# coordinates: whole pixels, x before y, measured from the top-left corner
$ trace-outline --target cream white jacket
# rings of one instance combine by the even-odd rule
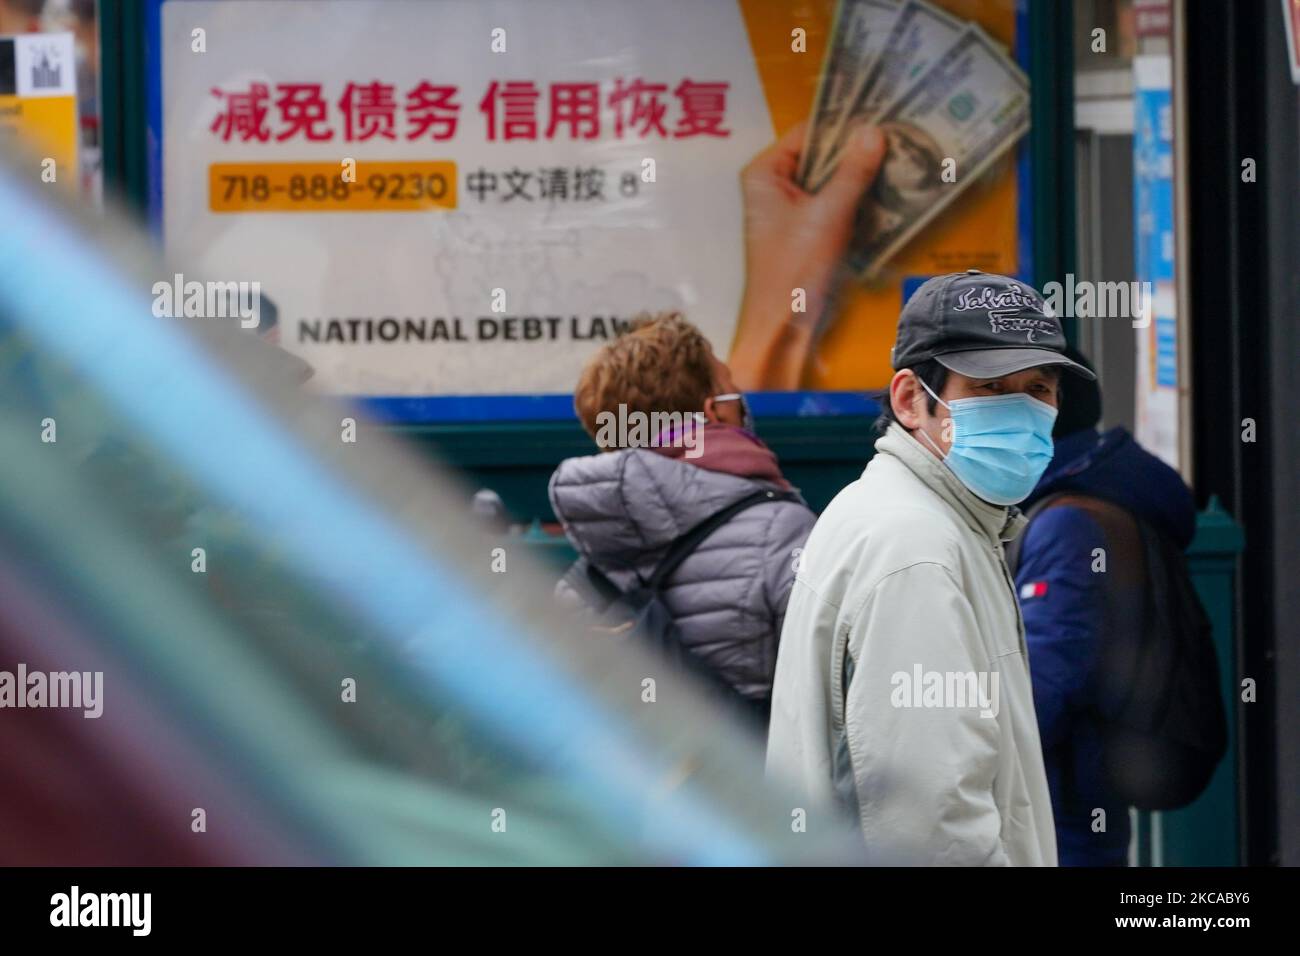
[[[802,555],[779,645],[767,755],[768,773],[786,776],[815,802],[843,804],[857,815],[868,846],[911,848],[923,862],[962,865],[1057,865],[1053,820],[1033,702],[1023,625],[1002,549],[1026,524],[1019,512],[980,500],[933,454],[897,423],[881,438],[863,476],[838,494],[817,522]]]

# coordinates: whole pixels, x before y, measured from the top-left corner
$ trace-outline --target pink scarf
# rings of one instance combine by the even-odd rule
[[[687,462],[703,469],[771,483],[786,491],[792,487],[782,474],[775,454],[761,440],[745,429],[722,423],[708,423],[693,436],[695,448],[688,448],[672,428],[658,436],[657,446],[649,449],[666,457]],[[701,451],[698,457],[687,457],[687,451],[693,452]]]

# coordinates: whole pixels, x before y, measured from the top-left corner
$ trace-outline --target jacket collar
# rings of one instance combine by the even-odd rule
[[[1027,520],[1017,507],[1005,507],[991,504],[978,497],[963,484],[947,466],[897,422],[892,422],[885,435],[876,440],[876,451],[893,457],[958,513],[973,530],[994,543],[1012,540],[1023,530]]]

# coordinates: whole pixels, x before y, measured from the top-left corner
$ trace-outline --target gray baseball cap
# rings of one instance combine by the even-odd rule
[[[1011,277],[972,270],[930,278],[917,289],[900,313],[896,342],[890,354],[893,369],[909,368],[933,357],[948,369],[973,378],[989,379],[1036,367],[1058,365],[1087,379],[1096,379],[1090,370],[1064,355],[1067,344],[1061,323],[1032,286]]]

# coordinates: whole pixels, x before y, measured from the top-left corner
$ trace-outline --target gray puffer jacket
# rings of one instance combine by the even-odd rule
[[[764,502],[742,511],[708,537],[671,575],[662,596],[687,646],[747,698],[762,701],[770,697],[780,634],[798,555],[816,519],[803,500]],[[643,449],[630,449],[563,461],[550,480],[550,501],[574,548],[621,588],[631,587],[638,575],[647,580],[674,539],[725,507],[761,489],[779,490],[775,484],[708,470]],[[561,603],[578,607],[582,599],[562,580],[556,590]]]

